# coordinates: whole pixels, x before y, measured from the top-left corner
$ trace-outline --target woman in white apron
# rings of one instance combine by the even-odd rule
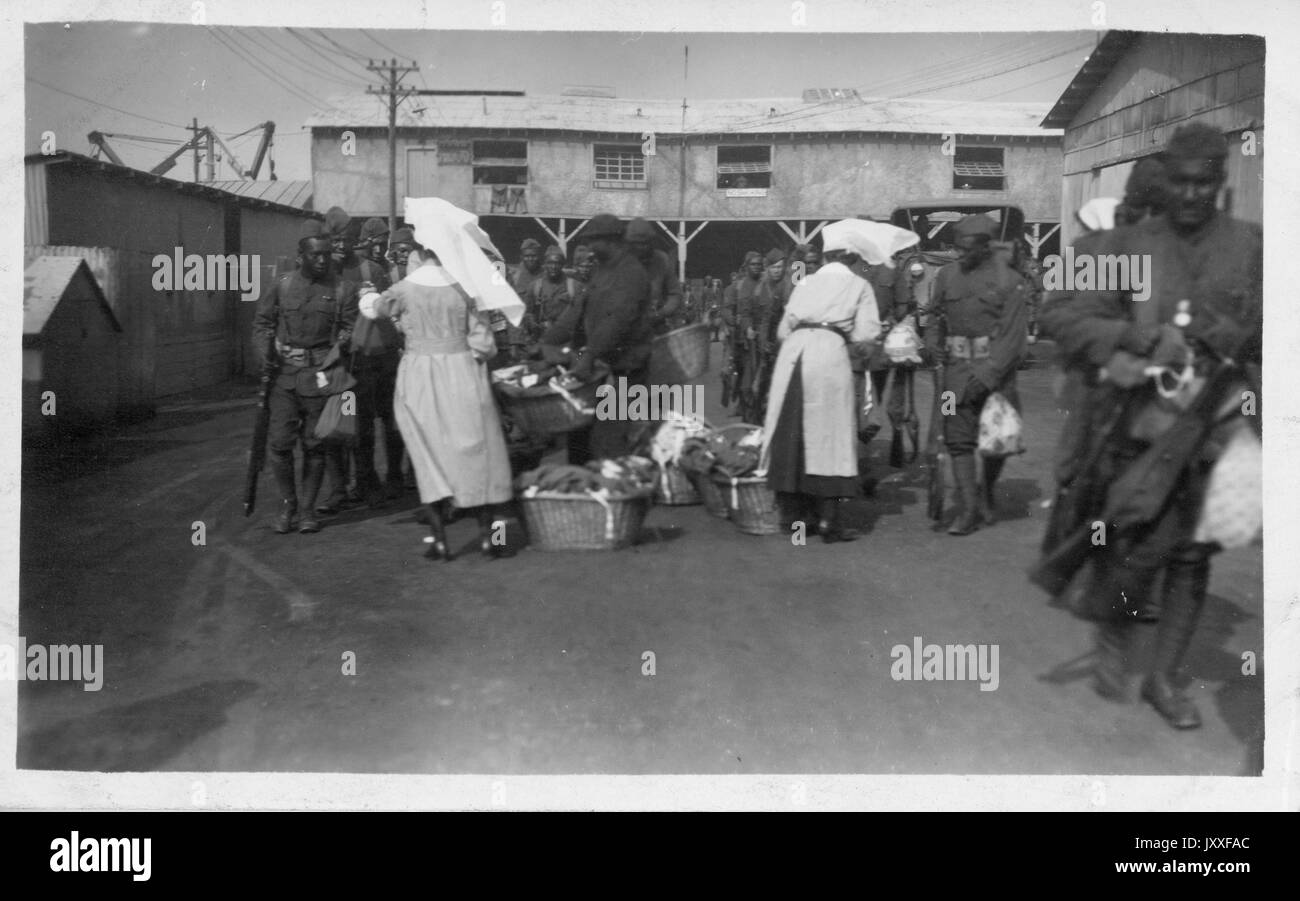
[[[874,341],[882,331],[877,305],[862,262],[890,265],[891,254],[918,241],[914,233],[891,226],[854,219],[834,223],[822,229],[825,265],[794,288],[776,333],[781,345],[774,370],[764,425],[763,457],[768,482],[786,508],[816,513],[819,532],[826,542],[852,541],[860,535],[843,524],[843,502],[859,495],[855,397],[848,345]]]

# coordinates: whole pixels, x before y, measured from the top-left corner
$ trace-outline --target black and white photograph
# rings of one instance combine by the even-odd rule
[[[27,5],[8,110],[22,143],[22,256],[9,246],[9,277],[22,268],[21,353],[13,355],[5,594],[0,669],[14,752],[0,805],[205,809],[335,807],[518,809],[878,807],[891,790],[903,807],[1102,809],[1296,806],[1294,561],[1294,422],[1265,404],[1284,395],[1295,324],[1280,295],[1265,310],[1265,192],[1266,123],[1294,17],[1265,3],[1209,2],[1144,12],[1112,3],[921,5],[912,10],[813,0],[765,5],[669,4],[395,3],[181,3],[168,10]],[[1271,288],[1285,289],[1289,240],[1269,225]],[[1289,200],[1288,163],[1273,158],[1266,177]],[[316,792],[318,777],[385,777]]]

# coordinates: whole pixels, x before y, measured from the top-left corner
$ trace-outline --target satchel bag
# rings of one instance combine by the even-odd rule
[[[341,351],[338,341],[338,320],[336,311],[334,327],[335,341],[318,372],[318,380],[323,376],[326,382],[320,389],[329,395],[316,424],[314,435],[323,442],[347,444],[356,440],[358,430],[356,393],[350,390],[358,383],[351,371],[357,354],[351,355],[347,368],[341,365]]]
[[[986,400],[981,411],[979,426],[978,448],[980,453],[987,457],[1002,457],[1024,453],[1025,449],[1022,433],[1023,429],[1022,420],[1018,412],[1001,392],[993,392]]]

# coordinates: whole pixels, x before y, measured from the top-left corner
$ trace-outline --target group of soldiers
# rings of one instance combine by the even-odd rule
[[[390,320],[358,318],[358,297],[373,291],[381,293],[406,276],[407,257],[416,243],[410,227],[392,232],[380,218],[367,219],[354,239],[347,211],[333,206],[322,221],[308,219],[299,238],[295,270],[278,278],[259,301],[252,335],[272,383],[269,395],[268,452],[281,503],[274,529],[279,533],[320,531],[323,518],[362,504],[377,506],[414,487],[403,463],[404,447],[392,408],[403,337]],[[526,306],[522,320],[514,326],[497,310],[486,314],[498,349],[489,366],[496,368],[546,356],[569,365],[580,379],[593,373],[597,360],[630,384],[644,383],[652,338],[686,323],[687,307],[674,262],[653,244],[653,228],[642,218],[625,224],[610,214],[592,217],[569,266],[559,246],[545,248],[531,237],[522,243],[520,262],[503,273]],[[355,381],[357,441],[347,443],[325,442],[316,435],[317,424],[333,391],[323,374],[343,364]],[[574,462],[631,452],[631,433],[619,423],[600,423],[570,438],[570,457]],[[387,467],[381,481],[375,462],[375,420],[383,428]],[[295,465],[295,449],[301,445],[301,477]],[[330,491],[319,498],[327,475]]]

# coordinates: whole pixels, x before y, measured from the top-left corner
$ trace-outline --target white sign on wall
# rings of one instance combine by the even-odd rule
[[[731,188],[725,190],[725,196],[729,198],[734,197],[766,197],[768,194],[768,188]]]

